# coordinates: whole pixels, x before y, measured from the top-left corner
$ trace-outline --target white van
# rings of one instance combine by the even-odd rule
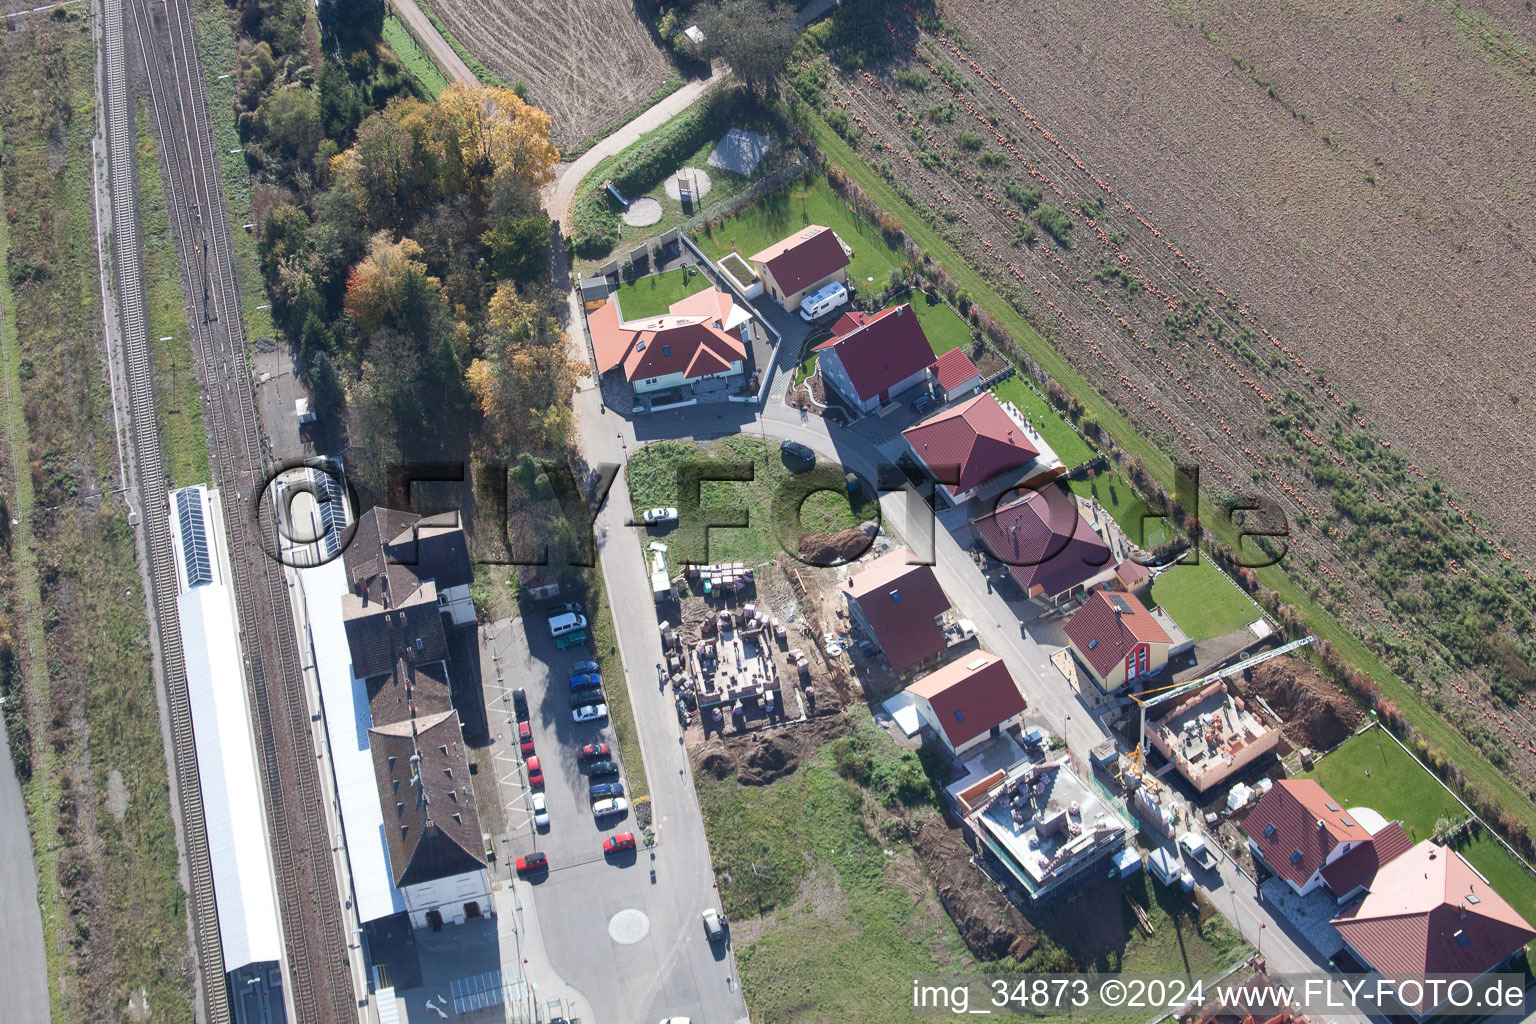
[[[584,630],[588,624],[584,616],[567,612],[549,618],[549,624],[551,635],[556,638],[572,633]]]
[[[848,293],[843,284],[835,281],[829,283],[801,300],[800,316],[808,322],[814,320],[848,302]]]

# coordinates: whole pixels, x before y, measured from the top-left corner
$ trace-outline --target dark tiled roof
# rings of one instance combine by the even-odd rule
[[[390,674],[373,677],[367,684],[371,721],[374,726],[383,726],[406,720],[413,716],[424,717],[452,709],[451,690],[445,661],[421,664],[403,655],[397,659],[394,669]]]
[[[768,268],[784,295],[788,296],[835,273],[848,265],[848,258],[834,232],[829,228],[817,225],[811,225],[748,258],[753,264],[762,263]]]
[[[907,303],[881,311],[847,333],[838,335],[816,347],[816,351],[835,350],[861,401],[867,401],[932,364],[934,360],[932,349],[920,324]]]
[[[898,548],[872,561],[865,569],[846,580],[845,591],[858,605],[893,671],[900,673],[944,650],[947,642],[936,619],[952,607],[930,566],[906,564],[913,556],[905,548]]]
[[[364,679],[392,672],[399,658],[406,657],[418,664],[427,664],[447,658],[447,641],[434,584],[426,583],[417,588],[404,603],[392,605],[366,602],[355,594],[346,594],[342,600],[344,621],[355,678]]]
[[[1134,595],[1127,593],[1106,593],[1101,591],[1090,595],[1067,623],[1065,631],[1077,649],[1088,661],[1101,678],[1108,676],[1138,644],[1172,644],[1171,640],[1158,622]]]
[[[356,531],[343,556],[352,594],[366,593],[371,603],[397,604],[405,601],[425,580],[435,580],[439,591],[472,582],[473,569],[463,531],[454,515],[425,519],[415,514],[375,506],[358,518]]]
[[[902,434],[919,458],[938,477],[956,480],[946,486],[952,495],[967,492],[1004,472],[1026,466],[1037,459],[1039,453],[1019,425],[1006,412],[991,393],[986,392],[908,429]]]
[[[1322,869],[1322,877],[1336,897],[1342,899],[1360,886],[1369,887],[1381,868],[1413,846],[1413,841],[1397,822],[1391,822],[1372,836],[1371,840],[1357,847]]]
[[[1334,849],[1342,842],[1361,842],[1370,839],[1370,833],[1339,806],[1314,779],[1286,779],[1278,782],[1264,795],[1242,824],[1243,830],[1261,851],[1264,861],[1277,875],[1298,886],[1304,884],[1325,862]]]
[[[1026,703],[1004,662],[995,655],[979,651],[961,661],[955,661],[918,680],[907,688],[907,692],[928,701],[952,747],[959,747],[1026,709]]]
[[[1109,549],[1078,512],[1075,502],[1064,488],[1055,485],[1031,492],[1022,499],[972,522],[978,534],[992,555],[1009,566],[1010,573],[1025,593],[1038,584],[1046,597],[1065,593],[1104,571],[1110,558]]]
[[[405,887],[486,867],[484,847],[457,715],[452,710],[370,729],[369,738],[383,815],[386,843],[396,886]],[[413,780],[412,754],[419,754],[419,780]]]

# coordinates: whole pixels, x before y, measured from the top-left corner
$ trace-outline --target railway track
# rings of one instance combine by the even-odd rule
[[[127,64],[123,36],[130,37],[143,61],[142,90],[161,153],[166,206],[181,265],[195,367],[203,397],[214,484],[227,496],[223,504],[252,708],[258,732],[269,825],[281,905],[290,996],[297,1022],[356,1020],[357,1004],[352,986],[301,664],[282,568],[265,553],[261,536],[276,536],[270,502],[256,503],[270,467],[253,392],[225,205],[191,10],[186,0],[107,0],[109,76],[117,80],[122,102],[109,106],[109,132],[132,168],[134,121],[126,99]],[[165,560],[155,558],[157,610],[164,590],[170,609],[159,613],[163,631],[176,620],[174,572],[166,510],[166,487],[153,404],[153,387],[144,323],[131,172],[113,179],[114,204],[129,203],[118,224],[134,225],[131,241],[119,230],[117,239],[121,294],[139,296],[136,329],[140,359],[128,361],[137,443],[152,442],[153,452],[141,463],[146,521],[156,518]],[[204,981],[209,1022],[229,1019],[215,917],[211,945],[198,928],[201,962],[221,964],[216,979],[205,965]],[[188,743],[177,745],[178,779],[190,774],[191,792],[197,793],[195,753],[190,746],[190,717],[185,715]],[[190,815],[187,828],[206,847],[199,800],[194,831]],[[185,677],[177,642],[178,674],[185,708]]]

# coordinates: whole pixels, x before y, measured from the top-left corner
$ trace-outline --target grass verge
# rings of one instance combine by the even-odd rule
[[[1191,640],[1200,641],[1225,635],[1260,618],[1263,613],[1236,585],[1231,582],[1203,556],[1197,564],[1178,563],[1159,575],[1152,586],[1152,600],[1173,618],[1180,628]]]
[[[426,4],[418,0],[418,6],[444,39],[481,83],[502,88],[512,88],[512,85],[486,67],[477,57],[461,44],[438,14]]]
[[[1011,402],[1031,422],[1064,465],[1070,469],[1090,460],[1096,454],[1078,432],[1058,414],[1038,393],[1015,375],[1000,382],[990,390],[999,400]]]
[[[623,321],[628,321],[658,316],[668,312],[672,304],[709,287],[709,280],[699,272],[690,276],[686,267],[659,274],[653,274],[619,285],[618,300]]]
[[[649,784],[630,697],[628,682],[619,650],[617,637],[602,569],[600,563],[586,572],[588,586],[585,601],[591,632],[593,659],[599,662],[600,673],[606,682],[604,689],[609,709],[609,719],[617,739],[631,802],[649,798]]]
[[[403,22],[390,14],[383,21],[382,33],[384,40],[400,61],[405,70],[418,85],[427,99],[434,100],[448,87],[448,81]]]

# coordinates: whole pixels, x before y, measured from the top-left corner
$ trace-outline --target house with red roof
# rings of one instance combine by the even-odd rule
[[[1075,499],[1059,484],[1051,483],[970,522],[973,530],[990,555],[1008,566],[1009,574],[1026,596],[1058,604],[1104,587],[1114,578],[1110,549],[1079,512]]]
[[[978,651],[964,660],[952,662],[907,686],[906,693],[912,696],[920,717],[943,743],[958,757],[1019,722],[1026,707],[1025,699],[1002,659],[990,653]]]
[[[1167,663],[1174,640],[1134,594],[1100,590],[1088,596],[1067,622],[1065,629],[1070,648],[1080,662],[1088,668],[1096,684],[1106,693],[1112,693],[1124,686],[1160,672]]]
[[[938,482],[937,490],[953,507],[1015,487],[1035,488],[1065,472],[1065,467],[1038,435],[1009,404],[1000,403],[989,391],[940,413],[904,431],[903,437],[916,458]]]
[[[967,354],[961,348],[953,348],[941,354],[929,370],[939,398],[946,402],[962,398],[979,390],[982,383],[981,373]]]
[[[861,571],[849,577],[842,588],[852,619],[881,648],[892,671],[899,674],[937,660],[948,646],[944,628],[951,613],[951,606],[930,565],[910,564],[915,558],[906,548],[897,548],[873,560]]]
[[[834,336],[816,347],[822,379],[840,398],[859,412],[870,412],[889,401],[896,395],[927,381],[929,368],[935,361],[931,346],[914,312],[905,303],[871,315],[855,312],[845,314],[834,324]]]
[[[819,225],[809,225],[804,228],[749,257],[749,261],[763,283],[763,289],[787,311],[796,312],[805,296],[834,281],[846,284],[850,252],[832,229]]]
[[[709,287],[672,304],[667,314],[625,322],[616,298],[611,298],[588,314],[588,324],[599,374],[620,371],[640,394],[742,375],[744,368],[752,323],[750,312],[725,293]]]
[[[1536,930],[1512,908],[1459,853],[1427,839],[1395,857],[1377,871],[1368,895],[1353,912],[1331,921],[1351,954],[1369,969],[1383,975],[1477,975],[1510,967],[1536,935]],[[1439,1007],[1423,1005],[1413,1008],[1420,1019],[1433,1015]]]
[[[1376,877],[1387,864],[1414,846],[1413,841],[1398,822],[1389,822],[1372,832],[1371,839],[1324,867],[1322,871],[1323,880],[1341,905],[1373,887]],[[1369,816],[1357,808],[1352,811],[1352,816],[1371,830]]]
[[[1285,779],[1276,782],[1260,800],[1241,825],[1251,851],[1270,871],[1283,880],[1299,895],[1306,895],[1324,884],[1323,869],[1373,838],[1370,831],[1339,805],[1318,782],[1310,779]]]

